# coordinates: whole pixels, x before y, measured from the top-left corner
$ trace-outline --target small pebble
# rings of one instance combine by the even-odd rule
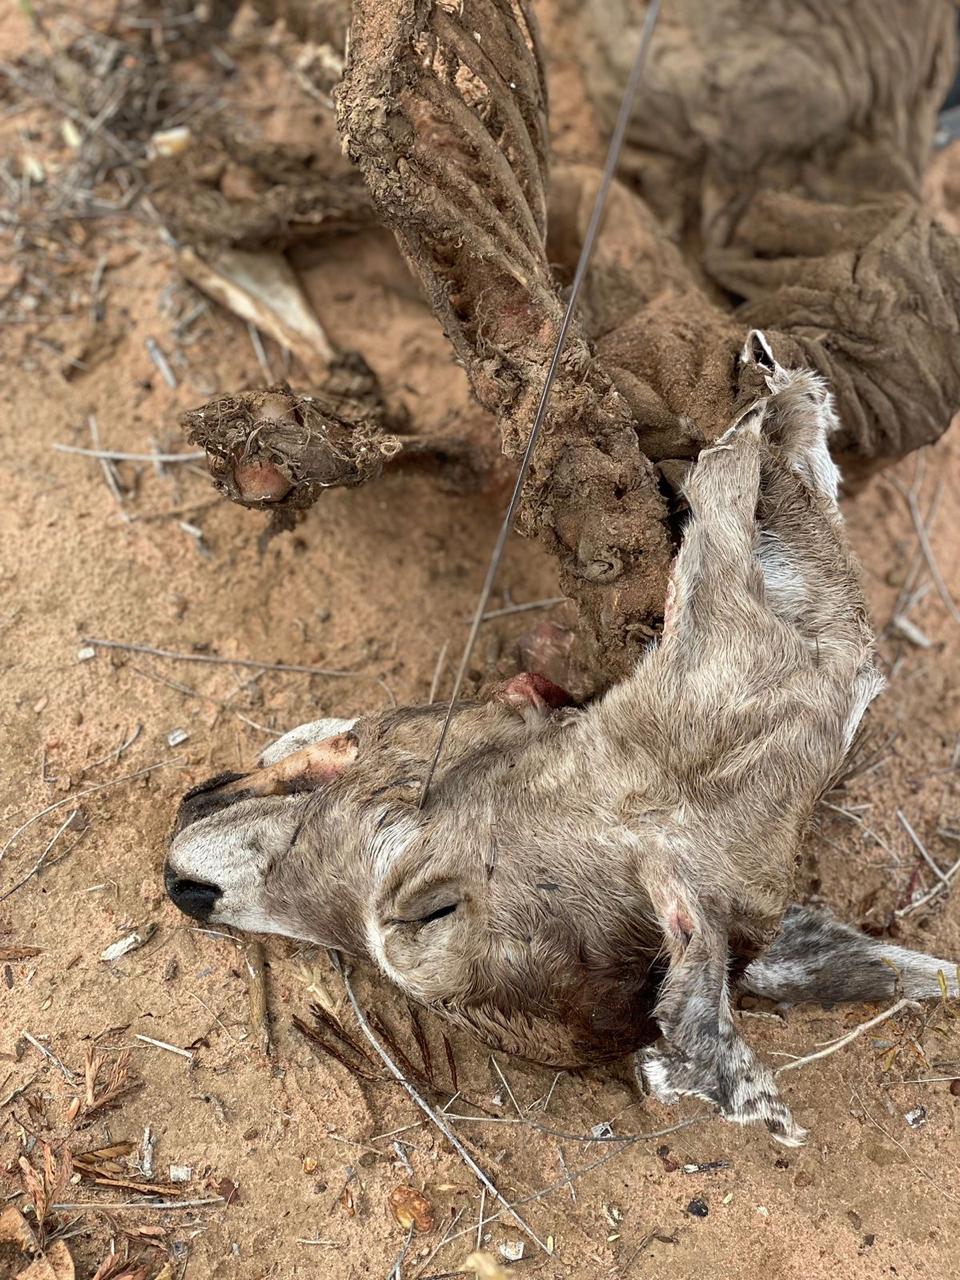
[[[149,152],[156,156],[167,158],[177,157],[183,154],[193,144],[193,134],[188,126],[182,125],[154,132],[150,139]]]
[[[96,657],[96,650],[94,647],[86,646],[79,649],[77,653],[77,661],[80,662],[88,661]]]
[[[185,1183],[189,1182],[192,1176],[192,1167],[184,1165],[171,1165],[169,1168],[169,1180],[174,1183]]]
[[[170,747],[175,747],[188,740],[190,734],[181,727],[170,732],[167,736],[167,742]]]
[[[926,1107],[922,1105],[918,1106],[904,1114],[904,1118],[909,1126],[916,1129],[925,1124],[927,1119],[927,1111]]]
[[[960,1078],[956,1078],[951,1081],[949,1088],[951,1095],[956,1096],[960,1096]]]
[[[687,1207],[687,1213],[698,1218],[705,1218],[709,1212],[709,1207],[706,1201],[701,1198],[694,1198],[689,1203]]]
[[[142,947],[151,939],[157,928],[156,924],[152,922],[148,923],[126,935],[109,946],[101,954],[100,959],[105,962],[111,963],[121,958],[129,953]]]
[[[524,1242],[519,1241],[510,1241],[501,1243],[497,1245],[498,1252],[503,1259],[508,1262],[517,1262],[523,1259],[524,1253]]]

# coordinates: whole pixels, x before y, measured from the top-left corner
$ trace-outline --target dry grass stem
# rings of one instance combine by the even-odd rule
[[[844,1035],[828,1043],[818,1051],[796,1059],[779,1067],[774,1074],[779,1075],[789,1071],[799,1069],[810,1063],[827,1057],[847,1046],[866,1032],[888,1020],[905,1008],[916,1009],[920,1007],[917,1001],[907,998],[902,998],[886,1010],[872,1018],[860,1024]]]
[[[432,1122],[443,1135],[480,1183],[503,1207],[503,1212],[507,1212],[530,1239],[546,1254],[551,1251],[520,1215],[515,1210],[465,1148],[444,1118],[430,1106],[407,1080],[379,1042],[360,1006],[347,973],[336,953],[332,952],[331,956],[335,965],[339,970],[349,999],[362,1031],[390,1073],[404,1088],[415,1104]]]

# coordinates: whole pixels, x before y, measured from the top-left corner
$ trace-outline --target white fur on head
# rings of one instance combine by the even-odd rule
[[[219,811],[188,826],[174,838],[168,856],[168,868],[177,878],[217,886],[220,894],[209,921],[252,931],[287,933],[285,923],[263,909],[263,880],[270,862],[288,848],[297,825],[298,811],[294,806],[295,797],[275,801],[268,810],[262,801],[246,801],[225,811]]]

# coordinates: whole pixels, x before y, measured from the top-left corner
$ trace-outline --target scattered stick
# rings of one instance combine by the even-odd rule
[[[903,907],[895,910],[894,915],[898,918],[902,918],[923,906],[938,896],[948,888],[952,887],[953,879],[960,870],[960,859],[958,859],[942,876],[927,893]]]
[[[401,1280],[401,1266],[410,1246],[413,1235],[413,1226],[412,1223],[408,1230],[407,1236],[396,1258],[387,1275],[386,1280]]]
[[[176,757],[170,760],[156,763],[133,773],[86,787],[74,795],[65,797],[45,807],[21,825],[8,839],[0,850],[0,861],[23,832],[52,812],[68,804],[109,787],[139,778],[158,770],[182,763],[183,757]]]
[[[519,1119],[523,1120],[524,1116],[519,1104],[505,1075],[495,1057],[491,1053],[490,1061],[506,1091],[515,1110]]]
[[[502,1212],[508,1213],[529,1238],[546,1254],[552,1252],[510,1204],[462,1144],[447,1122],[429,1105],[406,1079],[378,1040],[360,1006],[338,953],[331,951],[331,959],[340,973],[346,991],[361,1030],[388,1070],[404,1088],[415,1104],[436,1126],[480,1183],[503,1207]]]
[[[927,526],[921,514],[915,492],[906,489],[896,476],[890,475],[889,479],[894,488],[899,492],[906,502],[928,570],[944,605],[954,622],[960,625],[960,612],[949,591],[931,549]]]
[[[67,1067],[54,1052],[45,1046],[28,1031],[24,1030],[23,1037],[44,1057],[57,1067],[71,1086],[76,1087],[79,1081],[79,1077]]]
[[[192,1062],[194,1055],[192,1051],[136,1032],[134,1038],[153,1047],[165,1050],[183,1057]]]
[[[543,1101],[541,1111],[545,1114],[551,1101],[558,1082],[563,1073],[558,1071],[555,1075],[547,1094]]]
[[[380,678],[361,671],[334,669],[298,664],[274,663],[251,659],[236,659],[215,655],[177,652],[141,644],[88,637],[84,637],[82,643],[93,647],[133,652],[178,661],[229,666],[266,671],[288,672],[333,677],[349,677],[375,679]]]
[[[923,649],[929,649],[933,647],[933,643],[919,627],[903,614],[895,617],[890,625],[895,630],[905,639],[916,647]]]
[[[129,516],[130,522],[157,522],[173,518],[179,518],[187,515],[200,513],[222,504],[222,500],[218,497],[213,499],[201,500],[166,509],[161,511],[144,513],[134,513]],[[162,461],[163,455],[151,455]]]
[[[433,704],[436,698],[449,646],[449,640],[443,642],[444,643],[440,651],[432,678],[428,700],[428,704]]]
[[[447,1243],[455,1237],[451,1234],[467,1210],[462,1207],[458,1211],[446,1229],[441,1239],[424,1260],[418,1273],[418,1277],[422,1277],[426,1268],[433,1259]]]
[[[18,881],[0,895],[0,903],[4,902],[47,867],[56,865],[72,851],[86,832],[86,827],[81,831],[77,838],[54,863],[49,862],[49,854],[60,837],[71,825],[80,813],[80,809],[74,809],[63,822],[47,844],[34,866]]]
[[[259,330],[252,321],[248,319],[247,327],[252,347],[267,384],[272,385],[276,380],[269,363]]]
[[[575,1205],[577,1201],[577,1195],[576,1190],[570,1177],[570,1172],[564,1156],[562,1148],[558,1142],[557,1149],[558,1159],[565,1178],[568,1180],[568,1187],[572,1201]]]
[[[899,1087],[905,1085],[913,1085],[919,1083],[938,1083],[951,1082],[958,1077],[954,1075],[943,1075],[945,1076],[927,1077],[918,1077],[901,1080],[887,1080],[881,1082],[881,1087]]]
[[[830,1042],[818,1051],[796,1059],[779,1067],[774,1074],[779,1075],[789,1071],[798,1069],[810,1063],[827,1057],[847,1046],[867,1031],[881,1024],[905,1008],[916,1009],[920,1007],[917,1001],[907,998],[902,998],[893,1005],[875,1017],[860,1024],[844,1035]]]
[[[932,857],[919,838],[909,821],[899,808],[895,812],[896,816],[923,859],[942,883],[944,887],[949,887],[949,880],[944,872]]]
[[[900,859],[892,847],[857,814],[851,810],[831,803],[824,799],[820,802],[823,807],[843,817],[859,826],[866,835],[870,837],[899,865]]]
[[[266,982],[266,963],[263,942],[255,938],[247,943],[244,956],[247,974],[247,983],[250,1029],[255,1042],[265,1056],[269,1058],[272,1048]]]
[[[129,452],[96,448],[90,449],[57,442],[52,445],[53,450],[65,454],[94,458],[107,462],[118,461],[171,464],[202,461],[206,456],[204,452],[174,453],[170,454]],[[137,519],[146,519],[151,517],[141,516]],[[190,509],[196,509],[193,505]]]
[[[144,344],[151,361],[155,364],[167,386],[172,389],[176,389],[178,385],[178,380],[165,354],[153,337],[146,337]]]
[[[891,615],[891,623],[898,614],[906,611],[907,602],[915,592],[916,582],[923,559],[922,549],[918,546],[909,565]],[[942,492],[944,481],[942,476],[932,494],[925,521],[925,527],[928,537],[932,532],[933,526]],[[917,451],[915,471],[911,492],[918,501],[925,469],[925,458],[923,452]]]
[[[938,1183],[928,1171],[915,1161],[911,1153],[907,1148],[897,1137],[890,1133],[870,1114],[859,1094],[854,1089],[853,1094],[859,1103],[866,1117],[880,1132],[900,1149],[916,1172],[920,1173],[939,1193],[956,1205],[960,1204],[958,1199]]]
[[[39,1073],[36,1073],[19,1086],[16,1086],[2,1098],[0,1098],[0,1108],[2,1108],[22,1094],[37,1080]]]
[[[157,1201],[141,1200],[134,1202],[104,1202],[100,1201],[53,1204],[49,1207],[53,1212],[97,1211],[105,1213],[135,1209],[141,1211],[167,1211],[226,1204],[225,1197],[218,1196],[198,1199],[175,1201]]]
[[[514,604],[485,612],[480,619],[484,622],[508,616],[552,607],[566,602],[569,598],[565,596],[559,596],[518,604]],[[465,622],[469,623],[473,619],[466,619]]]
[[[143,725],[137,722],[130,736],[106,754],[87,764],[83,765],[82,770],[85,773],[109,761],[120,758],[138,739],[143,729]]]
[[[124,498],[112,461],[102,456],[99,461],[108,489],[119,507],[124,521],[129,521],[129,516],[125,509]],[[88,417],[88,426],[94,449],[100,451],[100,442],[97,421],[95,415],[91,413]]]
[[[481,1224],[481,1229],[498,1220],[508,1211],[514,1213],[517,1207],[542,1200],[554,1192],[572,1184],[590,1172],[609,1163],[620,1156],[624,1148],[622,1147],[569,1172],[567,1176],[517,1200],[486,1217]],[[713,1113],[704,1112],[660,1130],[630,1136],[625,1145],[633,1145],[641,1141],[652,1140],[669,1135],[715,1117]],[[477,1228],[471,1226],[449,1236],[444,1243],[448,1244],[466,1235],[473,1235]]]

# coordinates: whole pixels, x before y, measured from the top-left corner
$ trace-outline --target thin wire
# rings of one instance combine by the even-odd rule
[[[661,0],[652,0],[647,9],[638,49],[625,89],[575,273],[569,297],[539,400],[531,431],[520,465],[509,505],[500,528],[458,670],[437,745],[421,791],[418,808],[423,808],[444,747],[457,701],[514,521],[536,446],[545,418],[551,392],[577,302],[588,267],[622,149],[655,26],[660,12]]]

